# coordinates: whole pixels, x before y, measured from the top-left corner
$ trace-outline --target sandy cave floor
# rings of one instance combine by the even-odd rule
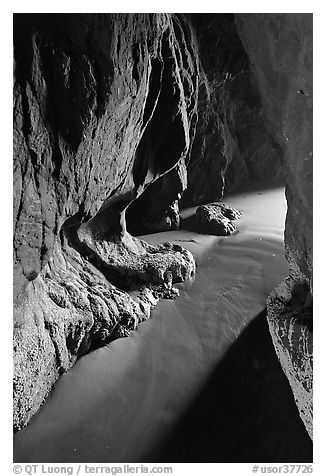
[[[218,237],[180,230],[143,236],[150,243],[169,241],[183,245],[195,255],[198,266],[195,282],[179,285],[180,297],[173,301],[162,300],[152,313],[152,318],[141,324],[131,337],[118,340],[81,358],[73,368],[59,379],[46,403],[32,420],[28,427],[14,437],[14,458],[16,462],[84,462],[215,461],[310,461],[312,449],[310,440],[297,413],[290,389],[274,354],[263,312],[267,295],[288,273],[283,247],[283,234],[286,210],[284,187],[268,188],[261,184],[257,187],[226,197],[225,203],[242,211],[243,215],[236,223],[240,233],[227,237]],[[191,215],[196,208],[182,211],[184,217]]]

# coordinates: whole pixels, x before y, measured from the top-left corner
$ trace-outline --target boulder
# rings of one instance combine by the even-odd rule
[[[223,203],[210,203],[212,204],[202,205],[197,208],[194,221],[197,231],[201,233],[205,233],[220,236],[226,236],[236,232],[236,228],[232,221],[240,218],[241,212]]]

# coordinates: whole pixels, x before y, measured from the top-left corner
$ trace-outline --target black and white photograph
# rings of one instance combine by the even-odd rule
[[[164,4],[144,7],[136,2],[125,11],[122,4],[102,3],[102,9],[82,12],[77,2],[57,11],[55,4],[36,10],[27,6],[11,11],[12,36],[6,47],[13,59],[12,145],[13,149],[12,196],[13,284],[13,308],[10,329],[13,341],[11,382],[13,389],[11,418],[13,430],[11,474],[216,474],[313,473],[313,283],[313,223],[313,4],[306,3],[306,11],[277,12],[269,2],[266,12],[218,12],[220,5],[211,2],[207,11],[197,13],[193,3],[166,13]],[[241,472],[226,472],[240,462]],[[185,473],[178,470],[180,462],[189,468]]]

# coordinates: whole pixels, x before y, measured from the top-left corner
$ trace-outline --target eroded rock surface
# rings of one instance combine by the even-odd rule
[[[193,25],[198,39],[200,60],[198,114],[198,122],[190,160],[188,167],[188,187],[182,198],[182,205],[196,205],[221,200],[225,191],[233,191],[241,184],[251,180],[278,180],[282,175],[282,159],[283,151],[268,130],[258,87],[250,65],[251,60],[243,46],[232,14],[190,14],[190,20]]]
[[[221,202],[198,206],[195,215],[190,217],[182,222],[182,227],[184,228],[193,230],[199,233],[203,233],[221,236],[226,236],[235,233],[237,230],[233,222],[233,221],[241,217],[241,212]]]
[[[288,377],[302,418],[311,437],[312,435],[312,332],[311,319],[307,317],[307,311],[312,316],[311,304],[307,305],[298,304],[293,293],[297,289],[301,290],[301,299],[312,302],[312,232],[313,228],[312,185],[312,137],[312,59],[312,14],[236,14],[236,22],[240,36],[251,61],[251,68],[257,80],[268,122],[270,132],[283,151],[287,201],[288,207],[285,230],[285,251],[290,270],[290,277],[277,288],[270,297],[268,305],[268,320],[275,348],[285,373]]]
[[[125,210],[148,188],[176,168],[177,178],[190,151],[195,126],[198,89],[197,60],[191,29],[180,16],[165,14],[18,14],[14,20],[15,81],[14,86],[14,256],[15,260],[14,363],[14,428],[18,429],[25,426],[44,400],[58,376],[69,368],[79,356],[118,337],[129,335],[141,321],[149,317],[150,310],[160,297],[175,297],[174,283],[194,275],[195,263],[189,252],[169,244],[150,246],[128,235]],[[157,203],[154,217],[158,220],[178,197],[179,190],[170,190],[167,199]],[[143,210],[136,207],[138,220]],[[143,208],[144,220],[148,218]]]
[[[173,283],[193,277],[195,266],[192,256],[180,247],[165,244],[152,247],[130,235],[179,227],[178,201],[183,205],[221,201],[225,189],[232,190],[248,179],[278,179],[284,155],[289,209],[286,226],[285,243],[293,282],[311,282],[312,258],[311,57],[311,27],[309,15],[237,15],[235,24],[233,15],[127,14],[19,14],[14,17],[14,299],[14,425],[16,430],[26,425],[48,394],[55,380],[72,365],[79,356],[118,337],[128,335],[149,313],[160,297],[175,297]],[[217,211],[208,211],[205,220],[224,233],[234,232],[231,216],[220,203]]]
[[[306,288],[293,289],[293,282],[288,278],[276,288],[271,294],[268,299],[268,323],[275,349],[285,374],[289,380],[300,415],[311,438],[313,438],[313,378],[313,313],[310,290]]]

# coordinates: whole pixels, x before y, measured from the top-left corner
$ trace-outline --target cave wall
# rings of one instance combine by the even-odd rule
[[[265,113],[255,76],[250,67],[250,61],[242,43],[232,14],[187,14],[178,16],[181,28],[179,33],[181,37],[191,39],[197,59],[198,100],[196,107],[196,121],[193,121],[192,141],[188,156],[172,170],[147,188],[141,198],[131,205],[127,213],[130,230],[135,233],[143,233],[177,228],[180,222],[178,211],[180,207],[202,204],[223,199],[224,193],[233,191],[248,181],[279,181],[283,179],[283,170],[282,165],[283,151],[267,127]],[[183,54],[185,67],[183,71],[189,71],[187,56]],[[184,73],[185,80],[188,73]]]
[[[188,180],[187,189],[180,200],[182,206],[221,200],[225,192],[235,191],[240,185],[252,180],[257,181],[277,181],[282,179],[282,165],[283,151],[266,126],[266,118],[255,76],[250,67],[250,61],[238,33],[233,14],[190,14],[188,17],[195,31],[198,44],[200,63],[199,82],[198,119],[196,132],[188,166]]]
[[[128,234],[177,228],[179,224],[178,207],[221,199],[225,190],[233,190],[249,179],[280,179],[284,155],[289,207],[286,232],[286,251],[291,267],[292,283],[310,282],[311,273],[310,198],[305,177],[310,173],[311,158],[302,157],[308,133],[302,126],[300,138],[294,122],[302,117],[311,97],[308,82],[298,85],[299,96],[291,94],[289,86],[279,92],[279,66],[273,43],[278,28],[288,23],[258,16],[234,15],[212,14],[16,14],[14,18],[14,423],[15,430],[25,426],[43,402],[57,378],[83,354],[118,337],[128,336],[149,313],[160,297],[174,297],[173,283],[194,276],[195,264],[192,255],[183,248],[167,244],[152,247]],[[303,42],[298,49],[299,67],[285,47],[279,47],[286,66],[282,70],[284,84],[291,83],[293,71],[299,75],[310,67],[303,52],[310,47]],[[286,126],[286,140],[279,126],[279,117]],[[263,27],[269,32],[261,43]],[[308,102],[294,103],[298,98]]]
[[[179,50],[187,51],[187,45],[179,46],[171,19],[168,15],[19,15],[15,17],[14,164],[15,289],[16,293],[39,273],[52,251],[55,237],[66,219],[78,213],[84,218],[94,216],[104,202],[111,196],[130,195],[130,201],[140,194],[146,186],[175,165],[188,152],[196,102],[196,86],[189,78],[188,90],[185,95],[185,80],[179,76],[183,68]],[[189,106],[185,104],[188,99],[193,103]]]
[[[165,14],[15,14],[14,19],[14,375],[14,429],[25,426],[48,394],[55,380],[73,364],[78,356],[115,338],[127,335],[145,318],[162,294],[173,294],[172,284],[194,274],[194,261],[190,253],[180,247],[169,245],[151,247],[129,235],[126,228],[125,210],[151,184],[175,167],[181,168],[189,153],[195,124],[198,89],[197,58],[190,28],[182,25],[182,18]]]
[[[268,321],[275,348],[284,371],[288,378],[301,416],[310,435],[312,437],[312,286],[313,221],[313,119],[312,115],[313,101],[312,92],[313,82],[313,55],[312,14],[236,14],[236,22],[240,36],[250,59],[251,70],[255,75],[268,121],[267,126],[274,139],[282,148],[284,156],[284,171],[286,186],[286,196],[288,205],[285,228],[285,252],[289,267],[289,277],[275,289],[268,299]]]

